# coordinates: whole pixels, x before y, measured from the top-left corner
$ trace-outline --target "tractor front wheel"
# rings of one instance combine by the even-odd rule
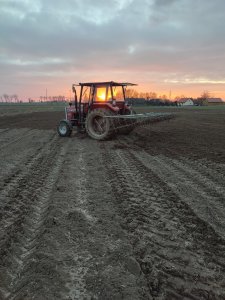
[[[64,120],[60,121],[60,122],[57,127],[57,131],[59,135],[59,136],[64,137],[69,137],[71,135],[72,131],[71,127],[68,122],[67,120]]]
[[[110,118],[106,117],[109,116],[113,114],[110,110],[104,109],[95,109],[88,114],[85,123],[86,131],[91,138],[98,140],[106,140],[110,138],[114,133],[114,124],[113,119],[109,117]]]

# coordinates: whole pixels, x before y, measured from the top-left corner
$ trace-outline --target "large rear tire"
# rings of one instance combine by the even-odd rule
[[[69,137],[71,135],[72,131],[72,129],[67,120],[61,120],[58,125],[57,127],[57,131],[59,135],[59,136],[64,137]]]
[[[92,111],[88,114],[88,115],[85,122],[86,131],[91,138],[98,140],[106,140],[110,138],[114,135],[115,131],[114,130],[114,123],[113,119],[104,117],[107,116],[114,115],[112,114],[114,113],[109,110],[105,109],[96,109]]]

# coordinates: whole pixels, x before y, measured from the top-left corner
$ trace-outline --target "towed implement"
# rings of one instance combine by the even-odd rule
[[[58,134],[63,137],[67,137],[71,135],[73,128],[77,128],[79,132],[86,132],[92,138],[98,140],[106,140],[116,134],[129,134],[136,126],[149,124],[173,118],[173,114],[163,113],[152,113],[136,114],[126,100],[126,90],[127,86],[133,86],[136,84],[128,83],[120,83],[111,81],[109,82],[94,82],[73,84],[72,89],[74,93],[74,103],[69,103],[69,106],[65,108],[65,119],[60,121],[57,127]],[[81,90],[78,97],[77,89]]]

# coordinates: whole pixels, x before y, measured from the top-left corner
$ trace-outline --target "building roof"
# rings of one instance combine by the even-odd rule
[[[220,98],[209,98],[206,100],[210,103],[221,103],[224,101]]]

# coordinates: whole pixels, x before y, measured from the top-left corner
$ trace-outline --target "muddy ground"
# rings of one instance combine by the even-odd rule
[[[34,113],[0,118],[0,299],[30,300],[55,299],[206,299],[225,299],[225,112],[218,110],[177,110],[177,119],[143,128],[138,128],[128,136],[119,136],[111,141],[99,142],[92,140],[85,135],[73,133],[72,138],[58,138],[54,127],[62,116],[61,112],[49,113]]]

